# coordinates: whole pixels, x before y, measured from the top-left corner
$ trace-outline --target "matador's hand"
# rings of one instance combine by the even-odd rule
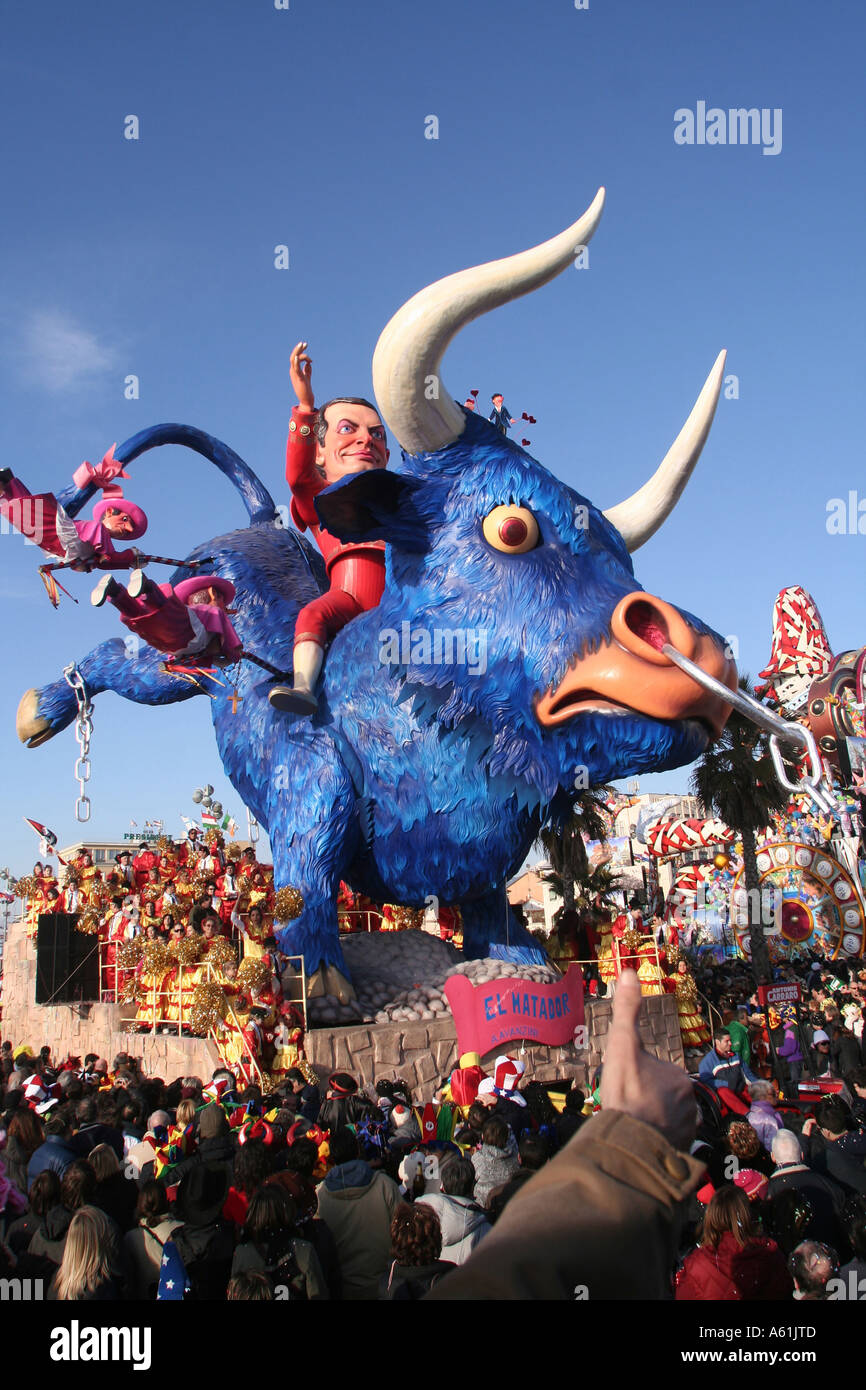
[[[293,350],[290,359],[290,380],[301,408],[307,410],[314,410],[314,396],[311,383],[312,363],[311,358],[306,354],[307,343],[303,341],[297,344]]]

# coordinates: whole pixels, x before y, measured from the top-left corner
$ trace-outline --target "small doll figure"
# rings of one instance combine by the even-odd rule
[[[491,397],[493,408],[488,418],[503,435],[507,435],[509,427],[516,423],[504,403],[504,399],[502,393],[496,393]]]

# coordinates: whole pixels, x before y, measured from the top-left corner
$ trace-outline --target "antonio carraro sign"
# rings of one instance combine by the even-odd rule
[[[551,984],[541,984],[513,977],[504,977],[474,986],[465,976],[457,974],[449,977],[443,988],[454,1018],[460,1053],[475,1052],[482,1056],[514,1040],[525,1040],[553,1046],[562,1046],[572,1043],[585,1047],[583,978],[580,967],[572,964],[563,978]]]

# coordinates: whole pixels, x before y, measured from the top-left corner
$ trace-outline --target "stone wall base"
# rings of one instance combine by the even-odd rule
[[[141,1059],[145,1073],[169,1081],[186,1074],[208,1079],[220,1060],[215,1044],[206,1039],[124,1032],[123,1006],[106,1004],[35,1006],[35,946],[20,923],[11,925],[5,949],[0,1034],[15,1047],[26,1042],[36,1054],[42,1044],[49,1044],[56,1059],[93,1052],[111,1062],[120,1050]],[[451,1017],[441,1021],[413,1024],[360,1025],[311,1030],[306,1039],[306,1055],[323,1079],[336,1070],[347,1070],[364,1084],[400,1076],[409,1084],[416,1100],[427,1100],[458,1062],[457,1038]],[[587,1049],[512,1043],[513,1054],[522,1046],[527,1080],[549,1081],[570,1078],[585,1087],[600,1063],[611,1016],[611,1000],[586,1001]],[[664,994],[643,999],[640,1028],[643,1045],[649,1053],[682,1066],[684,1061],[675,997]]]

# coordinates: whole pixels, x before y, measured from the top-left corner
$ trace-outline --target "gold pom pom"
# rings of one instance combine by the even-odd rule
[[[418,929],[422,926],[424,917],[424,910],[400,905],[392,905],[392,917],[394,929],[400,931]]]
[[[160,855],[165,854],[174,857],[175,851],[175,847],[173,841],[167,836],[163,834],[157,838],[155,849],[159,851]]]
[[[147,992],[138,979],[133,976],[123,984],[120,994],[120,1001],[123,1003],[138,1003],[147,996]]]
[[[76,931],[80,933],[89,935],[98,933],[100,924],[100,915],[96,908],[92,906],[88,906],[81,914],[76,924]]]
[[[681,952],[678,946],[671,945],[665,948],[667,962],[670,969],[675,970],[681,957]]]
[[[199,983],[194,989],[189,1014],[190,1022],[194,1033],[204,1035],[214,1030],[218,1022],[226,1016],[227,1008],[225,995],[220,985],[212,981]]]
[[[211,942],[204,961],[209,965],[220,970],[230,963],[237,963],[236,950],[226,937],[217,937]]]
[[[305,906],[304,899],[297,888],[288,885],[281,888],[276,892],[275,899],[274,917],[277,921],[284,922],[293,920],[300,916]]]
[[[206,943],[203,937],[196,935],[190,937],[185,936],[172,941],[168,947],[171,957],[181,965],[187,967],[195,965],[200,959],[204,951]]]
[[[95,875],[91,882],[89,893],[92,903],[104,906],[111,902],[112,898],[112,894],[108,884]]]
[[[239,844],[235,843],[230,843],[225,852],[227,860],[232,860],[239,859],[242,854],[242,850]]]
[[[630,955],[637,953],[642,941],[642,935],[633,925],[624,931],[621,940],[621,951]]]
[[[262,957],[246,956],[239,965],[237,978],[242,987],[251,991],[257,991],[263,989],[269,983],[271,976],[270,968],[266,960]]]
[[[159,940],[149,940],[144,943],[142,954],[145,972],[149,975],[161,975],[168,971],[174,962],[166,942]]]
[[[222,846],[224,843],[224,839],[220,831],[217,827],[210,827],[205,834],[205,842],[210,846]]]
[[[130,969],[136,966],[142,955],[144,943],[140,937],[136,937],[131,940],[120,943],[117,949],[116,958],[118,966],[125,969]]]
[[[10,890],[17,896],[26,900],[32,897],[35,893],[38,880],[34,875],[30,874],[13,881],[10,885]]]

